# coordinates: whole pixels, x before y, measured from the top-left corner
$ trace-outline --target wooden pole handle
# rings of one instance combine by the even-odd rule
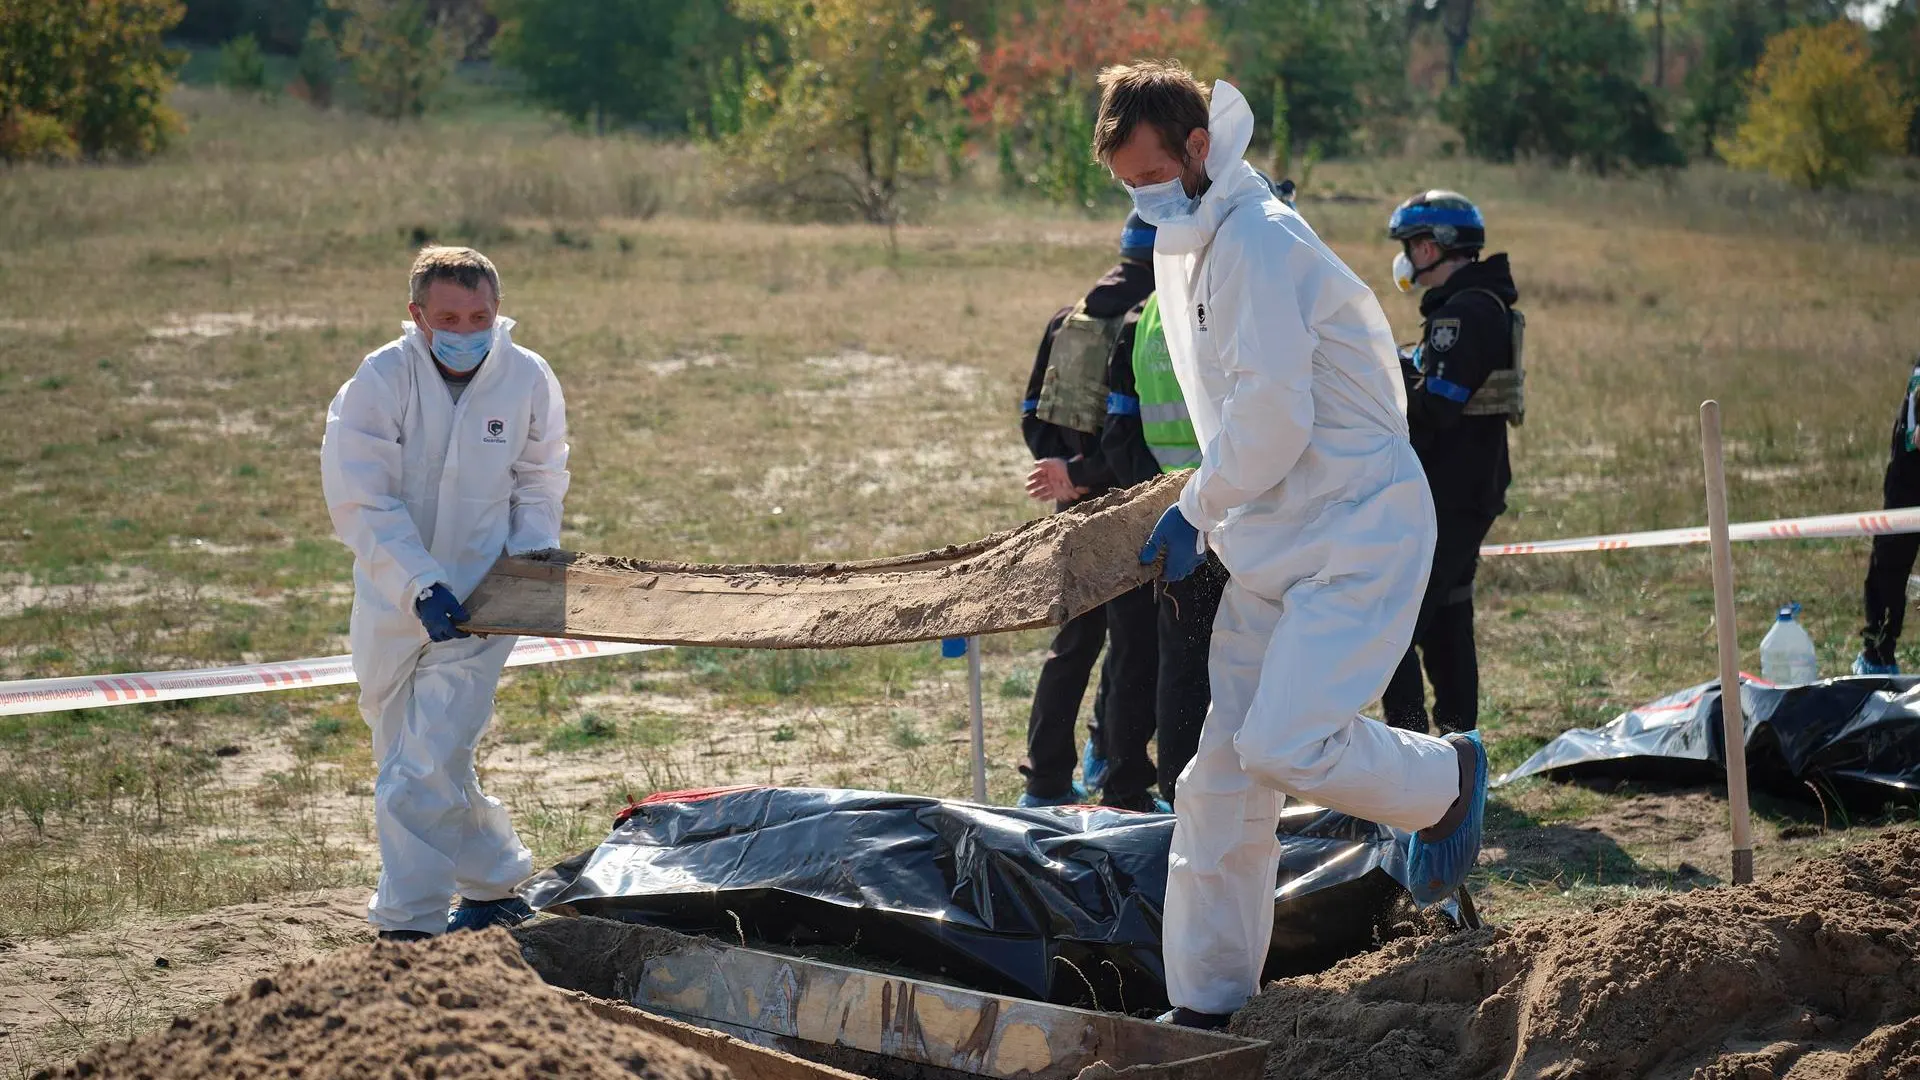
[[[1720,673],[1722,720],[1732,840],[1732,881],[1738,885],[1752,882],[1753,860],[1747,774],[1744,744],[1745,734],[1735,617],[1733,571],[1728,525],[1725,475],[1719,404],[1709,399],[1700,406],[1703,456]]]

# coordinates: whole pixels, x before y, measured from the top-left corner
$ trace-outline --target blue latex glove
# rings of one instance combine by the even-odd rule
[[[1177,504],[1167,508],[1138,556],[1142,565],[1151,564],[1164,553],[1166,560],[1162,570],[1162,579],[1171,582],[1184,580],[1205,561],[1205,553],[1200,550],[1198,530],[1184,517]]]
[[[415,602],[416,613],[434,643],[472,636],[455,625],[469,620],[469,613],[444,584],[434,584],[427,596]]]

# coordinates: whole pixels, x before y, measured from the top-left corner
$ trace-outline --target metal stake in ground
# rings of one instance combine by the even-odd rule
[[[1721,704],[1728,793],[1731,819],[1733,883],[1746,885],[1753,879],[1753,860],[1744,741],[1745,735],[1734,608],[1733,579],[1719,405],[1710,399],[1700,406],[1702,442],[1720,668]]]
[[[986,756],[983,707],[982,668],[979,637],[966,638],[969,683],[973,798],[975,802],[983,804],[987,801]]]

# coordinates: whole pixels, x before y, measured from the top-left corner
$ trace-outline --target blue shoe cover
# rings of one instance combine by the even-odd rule
[[[1085,744],[1081,763],[1083,787],[1086,792],[1096,793],[1103,787],[1108,768],[1107,758],[1099,756],[1093,739],[1089,737]]]
[[[1478,732],[1468,732],[1448,737],[1458,749],[1463,742],[1470,742],[1476,759],[1471,790],[1464,818],[1451,834],[1431,842],[1422,840],[1417,833],[1411,839],[1409,853],[1410,891],[1417,905],[1424,907],[1440,902],[1460,889],[1475,865],[1481,848],[1484,815],[1488,786],[1488,760]]]
[[[1852,673],[1857,676],[1894,676],[1900,674],[1898,664],[1878,664],[1871,662],[1863,652],[1854,661],[1852,665]]]
[[[494,926],[513,927],[533,917],[533,910],[518,896],[492,901],[476,901],[463,898],[450,913],[447,928],[448,932],[467,930],[482,930]]]
[[[1017,807],[1029,809],[1085,805],[1088,798],[1086,791],[1076,784],[1068,793],[1054,797],[1042,797],[1024,793],[1017,802]]]

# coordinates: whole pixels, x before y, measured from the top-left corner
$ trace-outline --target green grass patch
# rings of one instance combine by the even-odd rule
[[[619,727],[596,712],[589,711],[582,714],[574,720],[555,729],[544,740],[543,747],[550,753],[580,752],[614,742],[620,735]]]
[[[805,704],[833,704],[865,699],[885,700],[900,697],[915,681],[936,671],[939,661],[937,645],[919,644],[854,650],[736,650],[685,647],[670,654],[683,669],[694,686],[720,696],[727,704],[742,706],[795,702]]]

